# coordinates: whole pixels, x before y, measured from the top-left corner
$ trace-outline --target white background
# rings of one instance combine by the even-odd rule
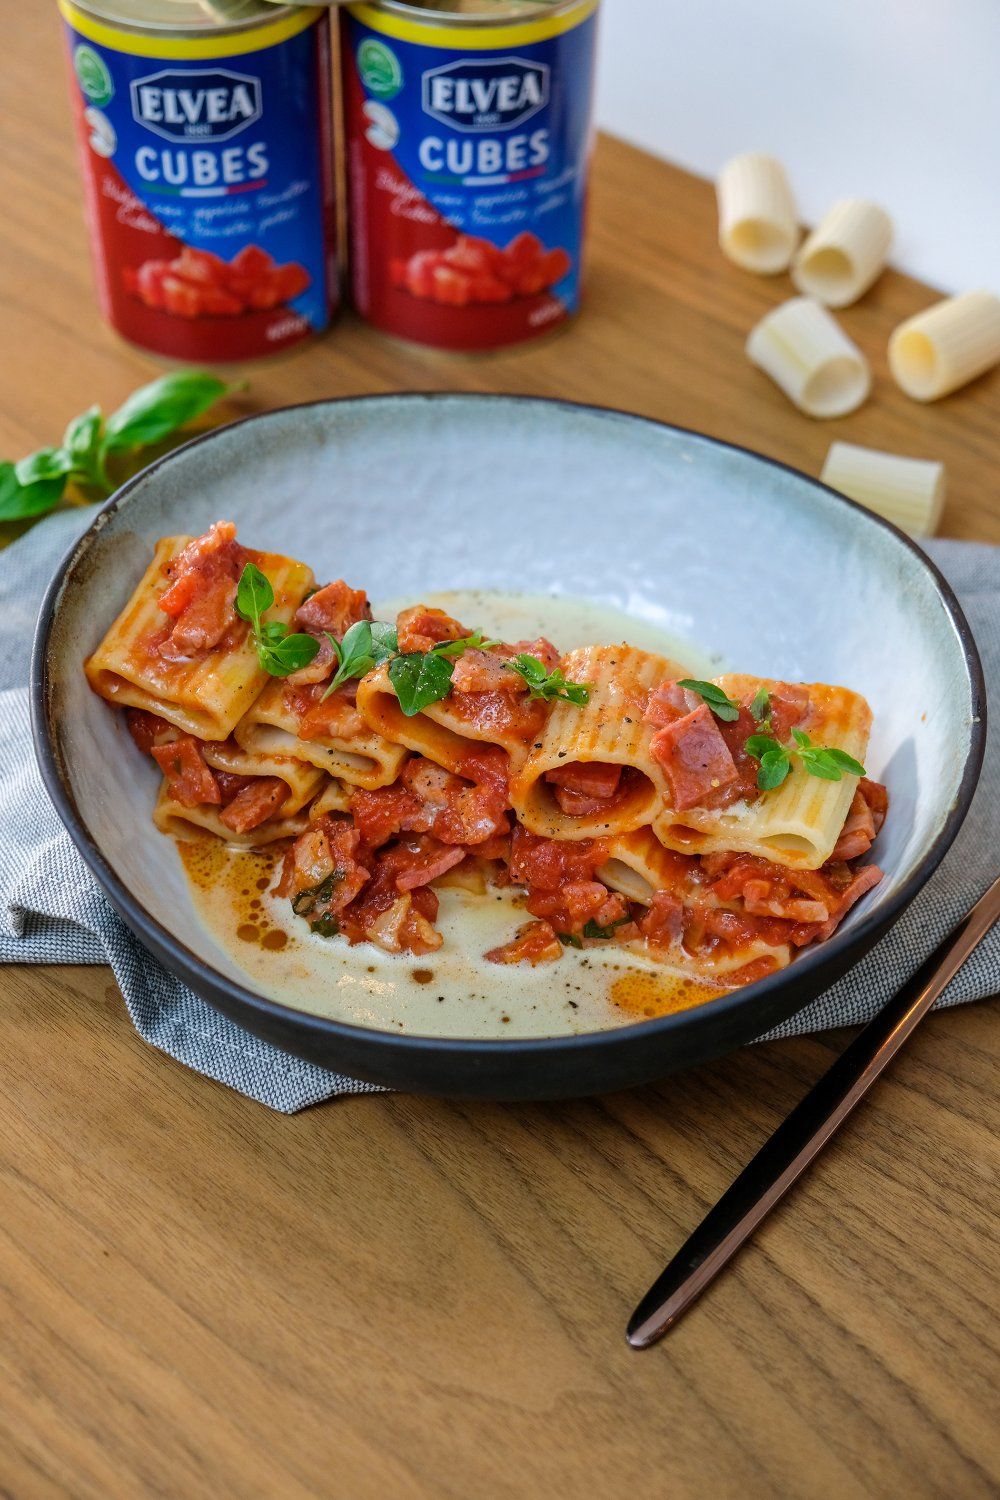
[[[598,124],[691,170],[712,177],[727,158],[746,149],[768,150],[786,164],[804,221],[813,223],[837,197],[858,195],[874,198],[891,213],[898,228],[893,263],[949,291],[985,286],[1000,292],[1000,0],[675,0],[603,0],[597,103]]]

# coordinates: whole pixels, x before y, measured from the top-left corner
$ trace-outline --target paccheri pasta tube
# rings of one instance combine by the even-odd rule
[[[932,401],[948,395],[1000,362],[1000,298],[986,290],[977,290],[946,299],[902,323],[891,336],[888,351],[889,366],[894,379],[904,392],[915,400]]]
[[[867,361],[823,306],[808,297],[793,298],[766,315],[753,329],[745,345],[749,360],[769,375],[800,410],[818,419],[843,416],[859,407],[870,392],[871,378]]]
[[[937,529],[944,504],[946,481],[943,463],[905,457],[841,442],[831,444],[820,478],[823,482],[892,522],[913,536],[929,536]]]
[[[719,243],[727,257],[746,269],[762,274],[774,274],[787,269],[800,237],[794,198],[782,165],[773,157],[760,153],[746,153],[733,158],[724,166],[717,179],[717,195],[719,214]]]
[[[801,292],[831,307],[843,307],[855,302],[875,281],[885,265],[893,235],[892,220],[880,206],[863,199],[845,199],[835,204],[801,247],[795,257],[791,273],[793,282]]]

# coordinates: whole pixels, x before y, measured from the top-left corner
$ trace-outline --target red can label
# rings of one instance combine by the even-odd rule
[[[477,26],[455,24],[438,12],[417,18],[362,2],[341,12],[353,299],[362,316],[384,331],[440,348],[481,351],[530,340],[565,320],[579,307],[597,9],[596,0],[581,3],[534,20]]]
[[[245,32],[205,38],[155,37],[117,29],[66,0],[60,0],[68,42],[72,92],[83,168],[88,223],[102,309],[110,324],[129,340],[158,354],[199,363],[250,360],[287,347],[328,326],[336,297],[335,212],[329,96],[329,15],[316,7],[298,10]]]

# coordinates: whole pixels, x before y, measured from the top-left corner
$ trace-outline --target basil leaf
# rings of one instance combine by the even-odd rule
[[[617,928],[630,920],[627,916],[605,926],[601,926],[593,919],[588,919],[583,928],[583,936],[592,939],[608,940],[613,938]]]
[[[364,675],[356,672],[355,667],[372,660],[372,634],[370,621],[359,621],[352,625],[345,634],[341,643],[341,671],[347,676]]]
[[[773,737],[762,734],[756,734],[748,737],[745,743],[744,747],[748,754],[759,760],[764,754],[780,750],[785,753],[780,745]]]
[[[268,621],[261,624],[258,634],[261,640],[267,644],[276,644],[285,638],[288,634],[288,626],[282,621]]]
[[[390,663],[389,675],[403,713],[408,717],[414,716],[431,703],[441,700],[450,692],[453,664],[441,655],[430,652],[396,656]]]
[[[94,472],[103,419],[100,407],[93,405],[70,422],[65,431],[62,447],[72,461],[73,467],[89,475]]]
[[[432,653],[443,657],[454,658],[460,656],[468,649],[483,649],[500,644],[498,640],[487,638],[482,632],[477,630],[468,636],[457,640],[442,642],[432,648]]]
[[[781,785],[787,777],[792,766],[787,752],[780,747],[767,751],[761,756],[757,782],[761,790],[771,790]]]
[[[811,747],[811,740],[808,734],[794,727],[791,732],[796,745],[800,748],[807,748]]]
[[[202,371],[181,371],[166,375],[134,392],[117,411],[108,418],[103,445],[106,451],[117,451],[158,442],[204,412],[229,389],[227,383],[215,376]]]
[[[70,455],[61,448],[43,448],[18,461],[14,466],[17,481],[23,488],[39,482],[46,482],[65,477],[72,471],[74,465]]]
[[[65,477],[23,485],[18,482],[16,475],[16,465],[3,461],[0,465],[0,522],[21,520],[41,515],[53,509],[62,497],[65,487]]]
[[[272,644],[258,638],[257,646],[260,663],[269,674],[278,677],[283,677],[310,664],[319,650],[319,643],[313,636],[306,634],[291,634]]]
[[[508,665],[523,678],[527,685],[531,697],[548,701],[560,700],[582,706],[589,702],[589,686],[568,681],[560,668],[549,671],[539,659],[523,652],[511,660]]]
[[[390,623],[374,620],[371,624],[371,653],[373,665],[377,666],[397,654],[399,649],[396,627]]]
[[[557,936],[560,942],[565,946],[570,946],[578,949],[582,949],[582,941],[580,937],[573,934],[565,933],[558,933]]]
[[[709,707],[715,716],[724,722],[735,722],[739,716],[739,705],[715,684],[707,681],[690,679],[680,679],[677,685],[697,693]]]
[[[762,724],[769,715],[770,707],[770,700],[768,690],[762,686],[752,700],[749,711],[752,717],[758,724]]]
[[[865,767],[853,757],[838,747],[827,747],[824,754],[836,765],[846,772],[860,776],[866,776]]]
[[[254,564],[248,563],[244,568],[239,580],[235,605],[236,611],[242,618],[255,624],[259,623],[259,616],[274,604],[274,592],[269,580]]]
[[[839,781],[845,771],[857,775],[865,774],[863,766],[847,753],[833,747],[810,747],[800,749],[799,756],[808,773],[818,778],[833,781]]]

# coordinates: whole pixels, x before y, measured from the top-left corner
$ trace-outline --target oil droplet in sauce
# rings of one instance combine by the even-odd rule
[[[664,975],[635,970],[613,980],[610,991],[611,1001],[621,1009],[638,1018],[653,1018],[686,1010],[718,998],[727,992],[684,976]]]

